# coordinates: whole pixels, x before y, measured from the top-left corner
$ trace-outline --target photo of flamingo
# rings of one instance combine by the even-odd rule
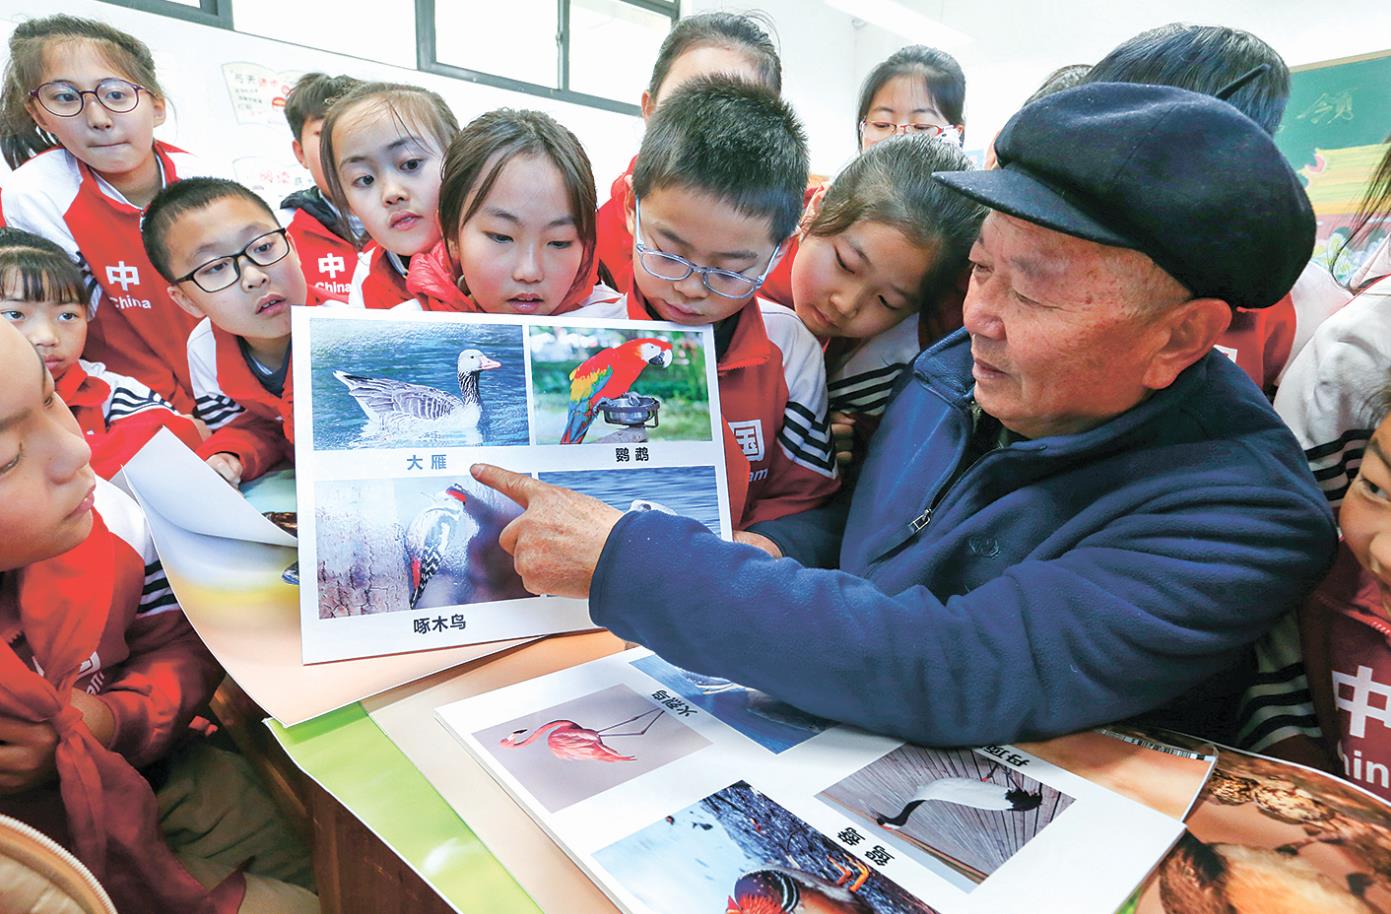
[[[315,529],[320,619],[466,605],[529,597],[510,559],[497,543],[501,529],[521,512],[516,504],[484,487],[465,472],[456,475],[389,480],[351,480],[319,483],[316,489]]]
[[[362,321],[316,317],[311,320],[311,348],[314,446],[318,450],[377,448],[529,445],[525,360],[520,326],[432,321]]]
[[[678,717],[655,700],[623,685],[617,685],[472,733],[473,737],[550,812],[556,812],[709,746],[709,741],[679,721]]]
[[[647,441],[710,441],[711,428],[704,352],[700,333],[662,330],[640,331],[561,326],[529,329],[536,444],[640,443]],[[626,421],[613,410],[622,405],[626,413],[646,416]]]
[[[818,798],[851,815],[879,840],[884,840],[967,892],[985,880],[1074,802],[1073,798],[1022,774],[984,754],[969,749],[941,750],[903,745],[818,794]]]
[[[821,914],[935,914],[934,910],[869,865],[745,782],[739,781],[595,853],[596,860],[653,914],[781,914],[785,912],[817,912]],[[874,854],[873,838],[856,847],[862,855]]]

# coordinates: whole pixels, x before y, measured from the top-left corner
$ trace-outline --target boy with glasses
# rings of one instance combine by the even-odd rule
[[[816,507],[828,499],[839,486],[828,426],[824,367],[819,345],[792,310],[760,299],[755,295],[784,252],[801,215],[809,164],[804,132],[791,108],[769,91],[724,77],[710,77],[687,83],[653,113],[635,164],[627,218],[633,238],[633,284],[625,300],[581,310],[577,314],[714,325],[732,517],[737,529]]]
[[[323,303],[323,296],[308,286],[292,241],[263,200],[241,184],[221,179],[197,178],[168,187],[151,202],[142,227],[145,248],[154,267],[169,283],[168,294],[183,309],[200,320],[188,339],[188,363],[196,401],[195,414],[214,431],[197,452],[232,485],[256,478],[283,460],[292,459],[293,403],[290,370],[290,305]]]

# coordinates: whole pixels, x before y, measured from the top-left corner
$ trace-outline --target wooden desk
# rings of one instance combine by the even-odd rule
[[[454,910],[396,854],[330,794],[301,772],[263,723],[266,715],[230,678],[225,680],[213,699],[213,709],[223,727],[255,769],[287,818],[311,847],[323,914],[448,914]]]

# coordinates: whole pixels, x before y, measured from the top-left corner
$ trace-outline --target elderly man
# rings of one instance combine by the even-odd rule
[[[1236,307],[1268,307],[1288,291],[1310,254],[1314,229],[1311,210],[1295,176],[1261,128],[1223,102],[1180,89],[1101,83],[1059,93],[1022,109],[997,138],[1000,170],[938,175],[939,181],[992,207],[976,245],[963,329],[919,356],[885,415],[841,525],[825,510],[760,527],[762,547],[721,541],[693,521],[656,512],[621,514],[579,495],[485,466],[476,475],[529,508],[502,536],[530,590],[589,597],[593,620],[689,669],[741,681],[811,712],[928,744],[974,744],[1043,737],[1159,710],[1170,725],[1220,734],[1246,676],[1251,642],[1314,587],[1332,558],[1335,527],[1294,440],[1241,369],[1211,348]],[[839,570],[812,569],[827,541],[839,545]]]

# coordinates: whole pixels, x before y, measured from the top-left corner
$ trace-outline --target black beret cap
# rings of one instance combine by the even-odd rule
[[[1143,252],[1197,297],[1215,297],[1242,308],[1264,308],[1276,303],[1289,291],[1312,255],[1315,219],[1301,183],[1268,134],[1234,107],[1213,97],[1175,88],[1121,83],[1096,83],[1058,92],[1023,108],[1007,123],[994,144],[1000,168],[989,171],[936,173],[936,180],[996,210],[1076,237]]]

